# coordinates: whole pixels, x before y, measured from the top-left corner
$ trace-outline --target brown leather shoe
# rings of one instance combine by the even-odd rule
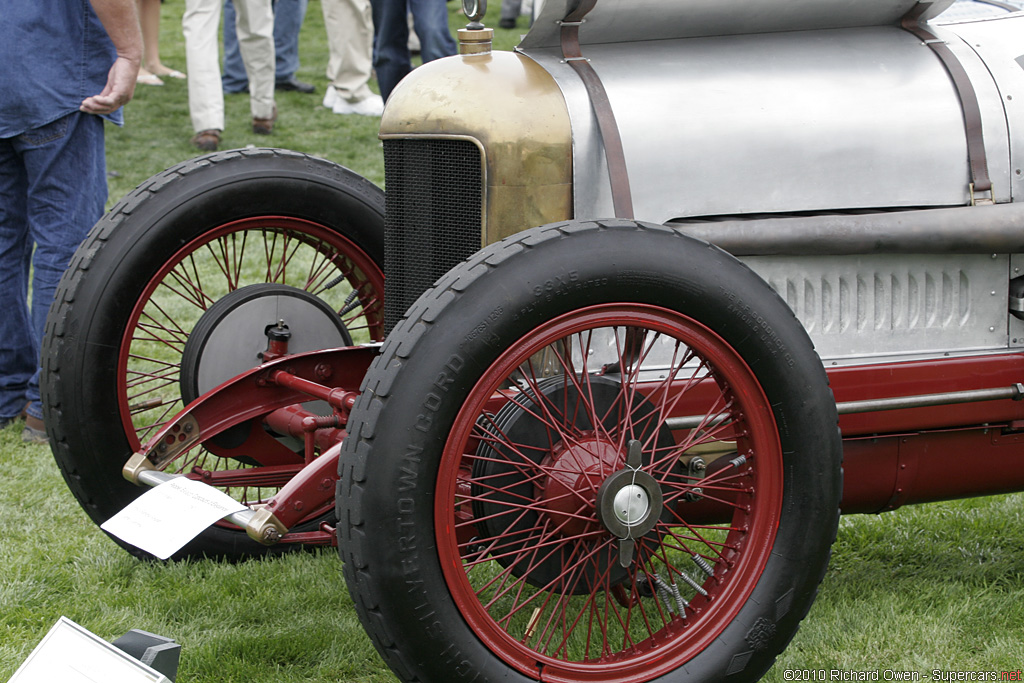
[[[217,151],[221,138],[220,131],[216,129],[207,129],[198,132],[191,138],[191,142],[194,146],[203,151]]]
[[[272,133],[273,125],[277,118],[277,109],[275,103],[273,109],[271,118],[267,119],[254,117],[252,121],[252,126],[254,134],[268,135]]]

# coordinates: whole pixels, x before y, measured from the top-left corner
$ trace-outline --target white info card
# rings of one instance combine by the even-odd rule
[[[185,477],[177,477],[147,491],[118,513],[101,525],[103,530],[161,559],[166,559],[217,521],[247,508],[223,492],[208,485]]]

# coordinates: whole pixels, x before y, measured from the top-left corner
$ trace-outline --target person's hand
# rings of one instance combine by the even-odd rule
[[[118,57],[109,71],[106,85],[101,93],[87,98],[80,104],[80,111],[91,114],[101,115],[112,113],[132,99],[140,64],[123,57]]]

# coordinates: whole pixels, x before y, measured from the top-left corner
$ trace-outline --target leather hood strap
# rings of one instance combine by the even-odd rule
[[[579,0],[561,22],[561,46],[563,57],[582,79],[596,117],[600,134],[604,145],[611,186],[612,200],[616,218],[633,218],[632,198],[621,138],[612,107],[600,78],[587,59],[583,57],[579,40],[579,29],[585,17],[596,4],[597,0]]]
[[[972,185],[974,192],[987,192],[992,190],[992,185],[989,175],[982,126],[981,112],[977,94],[963,66],[944,41],[940,39],[925,25],[919,22],[919,18],[929,7],[930,3],[921,2],[901,20],[901,27],[918,37],[938,56],[952,79],[960,100],[964,118]]]

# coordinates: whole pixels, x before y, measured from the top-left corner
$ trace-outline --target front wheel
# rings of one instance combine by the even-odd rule
[[[264,330],[280,322],[289,327],[291,353],[379,340],[383,335],[383,192],[365,179],[329,161],[285,150],[255,149],[223,152],[186,161],[143,182],[99,221],[75,255],[59,287],[43,344],[43,392],[44,417],[55,458],[73,494],[97,525],[103,523],[144,491],[123,479],[120,471],[127,459],[194,398],[260,363],[268,342]],[[244,460],[224,456],[215,446],[197,448],[167,468],[193,477],[221,476],[220,488],[245,504],[258,504],[272,497],[282,484],[280,474],[267,483],[266,465],[302,466],[302,452],[281,455],[278,442],[267,438],[246,444]],[[268,552],[235,527],[221,523],[208,529],[177,556],[208,555],[237,558]],[[326,514],[312,515],[299,530],[315,530]]]
[[[838,520],[841,448],[834,405],[825,374],[805,332],[786,306],[764,282],[725,252],[661,227],[630,222],[562,224],[531,230],[487,248],[443,278],[395,329],[369,373],[343,449],[337,500],[340,548],[350,592],[378,650],[403,680],[414,681],[491,680],[623,681],[756,680],[770,666],[806,613],[824,573]]]

